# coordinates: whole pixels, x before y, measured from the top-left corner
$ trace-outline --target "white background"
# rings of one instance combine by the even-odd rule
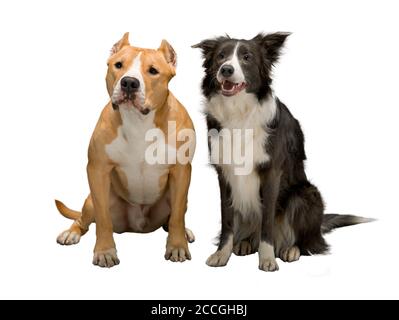
[[[397,1],[168,1],[0,1],[0,20],[1,156],[0,197],[0,298],[67,298],[194,299],[361,298],[399,298],[398,205],[398,124],[399,26]],[[212,243],[219,230],[219,197],[216,175],[208,165],[205,124],[201,110],[200,82],[203,74],[199,51],[189,47],[205,38],[228,33],[233,37],[250,38],[260,31],[291,31],[284,54],[275,71],[275,92],[300,121],[305,132],[308,175],[324,194],[328,212],[349,213],[378,218],[378,222],[338,230],[326,238],[332,247],[330,256],[301,257],[299,262],[288,264],[279,261],[280,272],[265,273],[258,270],[257,254],[247,257],[232,257],[227,267],[216,269],[205,266],[205,260],[215,249]],[[162,229],[150,234],[124,234],[115,236],[121,264],[109,271],[91,265],[94,242],[94,224],[78,246],[61,248],[55,241],[57,234],[71,224],[56,211],[53,199],[59,198],[72,208],[80,209],[88,190],[85,168],[88,142],[101,110],[108,100],[105,84],[106,62],[109,50],[125,31],[130,31],[133,45],[156,48],[164,37],[173,45],[178,55],[177,75],[170,84],[171,89],[188,110],[196,127],[198,139],[186,222],[196,235],[197,241],[189,246],[194,260],[180,264],[163,261],[166,234]]]

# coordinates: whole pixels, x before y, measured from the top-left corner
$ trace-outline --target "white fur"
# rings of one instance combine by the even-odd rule
[[[240,43],[238,41],[231,57],[224,63],[222,65],[219,70],[217,77],[218,81],[222,82],[224,79],[221,74],[220,69],[225,65],[229,65],[233,66],[234,70],[234,71],[233,75],[228,80],[234,83],[240,83],[245,82],[245,77],[238,59],[238,55],[237,54]]]
[[[229,260],[233,250],[233,235],[230,235],[226,243],[222,249],[217,251],[208,258],[206,264],[209,266],[214,267],[218,267],[225,266]]]
[[[252,169],[248,175],[237,175],[236,169],[241,164],[232,163],[230,164],[220,163],[224,176],[231,186],[232,192],[232,202],[234,207],[244,215],[251,213],[261,214],[261,205],[259,195],[260,182],[259,177],[255,170],[257,164],[267,162],[271,159],[266,152],[264,147],[267,141],[269,135],[265,127],[275,116],[276,106],[274,97],[270,97],[261,104],[258,101],[255,95],[243,91],[232,97],[226,97],[222,95],[217,95],[211,98],[206,107],[206,112],[213,116],[221,124],[223,128],[232,129],[253,129],[253,154],[247,155],[245,161],[252,161]],[[244,149],[247,142],[243,139],[236,139],[234,147]],[[219,141],[219,136],[211,136],[211,150]]]
[[[259,269],[260,269],[264,271],[277,271],[279,268],[275,258],[275,255],[273,246],[264,241],[261,241],[258,251],[259,255]]]
[[[261,241],[259,245],[259,247],[258,251],[260,259],[275,259],[275,255],[273,246],[264,241]]]
[[[154,120],[155,112],[151,111],[148,115],[144,116],[138,112],[133,108],[128,109],[121,106],[120,111],[122,119],[122,124],[118,129],[118,135],[110,144],[106,146],[106,151],[111,160],[116,162],[125,175],[127,179],[129,195],[129,201],[135,204],[152,204],[156,202],[160,196],[161,191],[159,181],[161,176],[167,173],[169,167],[165,164],[149,164],[145,159],[145,151],[152,142],[145,140],[146,132],[151,129],[155,129]]]

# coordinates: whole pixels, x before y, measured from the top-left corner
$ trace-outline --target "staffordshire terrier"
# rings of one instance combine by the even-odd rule
[[[96,222],[96,241],[94,252],[93,264],[102,267],[110,267],[119,264],[113,233],[133,232],[146,233],[156,230],[162,226],[168,232],[165,259],[175,262],[191,259],[187,241],[194,242],[194,235],[190,230],[185,228],[185,214],[187,207],[187,198],[191,175],[191,162],[195,147],[195,136],[193,124],[186,110],[168,89],[168,84],[175,74],[176,62],[176,53],[170,44],[164,39],[157,50],[139,48],[130,45],[128,32],[112,48],[108,63],[106,82],[110,100],[103,110],[96,126],[89,145],[87,170],[90,192],[80,213],[70,209],[56,199],[56,206],[63,216],[75,220],[70,228],[59,235],[56,241],[62,245],[78,244],[81,236],[87,232],[91,223]]]

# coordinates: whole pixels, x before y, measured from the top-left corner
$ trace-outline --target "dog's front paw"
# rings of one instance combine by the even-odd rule
[[[273,258],[263,258],[265,259],[260,259],[259,264],[259,269],[263,271],[270,272],[278,271],[279,269],[278,265],[275,259]]]
[[[228,262],[231,255],[231,252],[227,252],[226,250],[218,250],[207,259],[206,264],[211,267],[219,267],[226,266]]]
[[[164,256],[166,260],[169,260],[173,262],[183,262],[187,260],[191,260],[191,255],[188,248],[187,240],[184,237],[184,240],[175,241],[171,240],[167,242],[165,255]]]
[[[113,248],[108,250],[102,251],[98,251],[94,253],[93,262],[94,265],[105,268],[110,268],[120,263],[119,258],[118,260],[116,249]]]

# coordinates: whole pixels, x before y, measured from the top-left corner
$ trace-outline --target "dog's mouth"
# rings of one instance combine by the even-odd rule
[[[147,108],[141,100],[143,100],[136,96],[138,95],[132,96],[125,96],[120,99],[115,100],[117,101],[112,101],[112,105],[113,109],[118,110],[120,106],[121,106],[128,109],[133,108],[140,112],[141,114],[146,115],[151,111],[148,107]]]
[[[221,84],[221,91],[224,96],[233,96],[240,92],[246,88],[246,83],[244,82],[238,83],[234,83],[230,81],[226,80],[224,80]]]

